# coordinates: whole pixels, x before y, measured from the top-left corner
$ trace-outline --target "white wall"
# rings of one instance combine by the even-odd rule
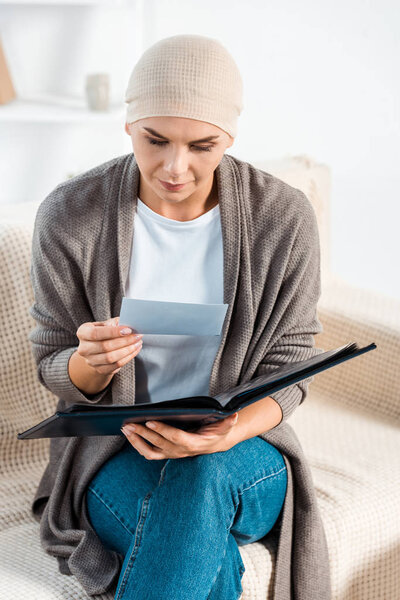
[[[379,2],[328,0],[322,3],[315,0],[269,2],[265,0],[143,0],[131,3],[132,11],[126,18],[106,19],[95,14],[100,8],[67,7],[57,28],[53,21],[61,17],[45,16],[58,8],[41,8],[42,28],[52,20],[52,33],[45,36],[45,46],[33,27],[27,40],[21,33],[15,38],[16,26],[9,11],[35,18],[32,7],[0,7],[0,36],[4,33],[14,57],[13,72],[21,90],[39,85],[59,90],[64,85],[58,75],[60,66],[67,71],[66,88],[79,95],[83,73],[89,69],[109,69],[115,82],[113,101],[123,103],[123,92],[133,66],[142,51],[159,39],[179,33],[198,33],[219,39],[233,55],[241,71],[244,83],[244,109],[239,121],[238,137],[228,152],[249,162],[296,154],[306,154],[332,168],[332,268],[350,283],[400,298],[399,258],[399,196],[400,172],[397,166],[400,155],[400,82],[398,77],[400,49],[400,7],[394,0],[383,0]],[[102,143],[96,137],[96,153],[91,144],[91,133],[86,133],[86,145],[73,140],[70,155],[76,153],[76,165],[83,169],[114,155],[131,151],[130,139],[124,134],[113,144]],[[46,146],[29,138],[26,150],[46,156]],[[34,74],[25,64],[35,56]],[[0,149],[8,144],[2,136]],[[29,196],[28,180],[25,194]]]

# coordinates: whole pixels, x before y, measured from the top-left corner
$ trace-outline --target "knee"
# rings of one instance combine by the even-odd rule
[[[185,469],[189,469],[193,472],[200,476],[204,474],[205,475],[210,475],[214,473],[220,473],[225,470],[224,463],[224,459],[221,460],[221,453],[210,453],[208,454],[200,454],[193,456],[183,458],[181,463]]]
[[[216,483],[226,482],[228,478],[228,471],[226,461],[221,459],[221,453],[212,453],[210,454],[203,454],[175,459],[169,459],[165,465],[165,477],[172,480],[175,476],[181,481],[183,479],[191,485],[201,485],[202,488],[205,488]]]

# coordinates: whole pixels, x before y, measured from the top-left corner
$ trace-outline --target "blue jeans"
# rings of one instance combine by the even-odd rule
[[[287,487],[287,471],[282,455],[273,445],[257,436],[237,444],[227,451],[175,459],[147,460],[126,440],[124,447],[104,463],[88,485],[86,497],[88,514],[93,527],[105,547],[121,554],[124,558],[115,594],[115,600],[237,600],[242,593],[241,579],[245,569],[238,547],[261,539],[269,532],[281,514]]]

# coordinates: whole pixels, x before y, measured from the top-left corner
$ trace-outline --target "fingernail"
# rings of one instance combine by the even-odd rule
[[[131,334],[134,331],[130,328],[125,328],[121,330],[120,329],[120,333],[123,335]]]
[[[134,425],[129,424],[124,426],[121,429],[125,435],[128,435],[134,432],[135,432],[136,428]]]

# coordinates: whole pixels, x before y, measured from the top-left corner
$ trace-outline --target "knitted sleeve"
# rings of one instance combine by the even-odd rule
[[[68,374],[68,361],[79,345],[79,339],[75,334],[81,323],[95,320],[87,303],[79,259],[82,251],[76,240],[60,234],[65,225],[57,219],[55,206],[49,195],[37,210],[32,240],[32,248],[30,274],[34,297],[34,303],[28,311],[35,321],[37,326],[28,334],[37,368],[39,382],[67,404],[78,402],[98,403],[110,391],[111,383],[98,394],[86,395],[73,384]]]
[[[280,323],[275,330],[279,333],[266,352],[256,370],[255,376],[272,373],[275,369],[288,363],[305,360],[323,352],[323,350],[315,347],[314,335],[323,331],[322,325],[318,318],[317,305],[321,292],[320,255],[320,247],[318,227],[315,213],[311,204],[303,194],[299,192],[306,199],[305,208],[299,221],[279,293],[277,298],[274,318]],[[314,375],[297,383],[270,394],[281,406],[283,416],[281,422],[287,420],[297,406],[305,400],[309,384],[313,381]]]

